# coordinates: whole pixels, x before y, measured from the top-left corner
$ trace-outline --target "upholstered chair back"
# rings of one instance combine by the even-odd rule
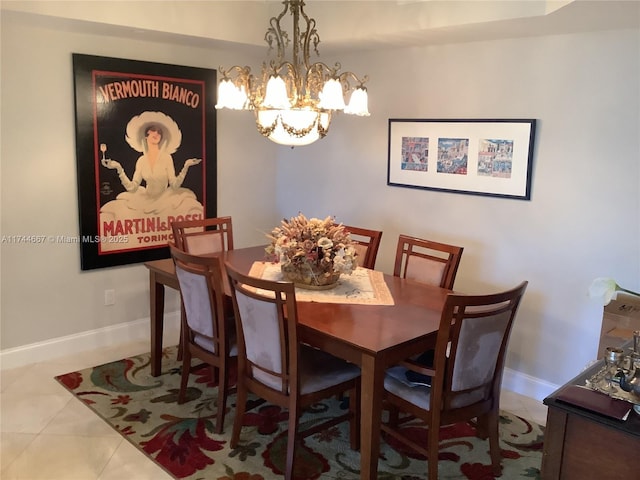
[[[187,324],[193,336],[193,342],[214,353],[219,353],[218,341],[219,335],[217,328],[218,320],[216,310],[216,295],[212,290],[212,282],[205,271],[194,271],[194,269],[188,269],[179,262],[176,266],[176,274],[178,278]]]
[[[286,352],[288,348],[286,341],[287,337],[285,320],[282,307],[284,303],[251,295],[240,289],[236,293],[245,352],[250,368],[250,372],[254,379],[273,389],[286,393],[288,388],[288,365]]]
[[[245,375],[271,389],[283,394],[288,395],[292,388],[292,382],[297,382],[297,369],[299,350],[297,335],[297,310],[294,284],[287,282],[274,282],[245,276],[242,282],[230,280],[237,310],[236,327],[238,331],[240,374]],[[228,274],[233,273],[227,269]]]
[[[198,220],[176,221],[172,222],[172,229],[174,237],[174,241],[177,247],[189,253],[200,255],[220,252],[233,249],[233,239],[232,222],[231,217],[217,217]]]
[[[451,370],[450,374],[451,408],[459,408],[487,398],[492,394],[493,381],[497,373],[498,361],[503,351],[503,346],[506,342],[511,326],[513,307],[507,302],[501,305],[495,305],[490,309],[486,307],[468,307],[455,315],[455,322],[451,336],[456,340],[451,346],[450,356],[454,360],[449,362]]]
[[[463,247],[459,247],[404,235],[399,235],[394,266],[394,275],[400,277],[431,285],[438,286],[442,288],[453,289],[453,286],[463,251]]]

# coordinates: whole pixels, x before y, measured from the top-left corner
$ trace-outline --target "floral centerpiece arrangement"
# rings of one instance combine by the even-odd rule
[[[631,295],[640,296],[640,293],[623,288],[617,284],[617,283],[614,279],[606,277],[599,277],[593,281],[589,288],[589,295],[591,298],[599,300],[604,306],[608,305],[612,299],[616,298],[618,291],[624,292]]]
[[[280,226],[273,229],[271,233],[267,235],[271,242],[266,251],[271,260],[281,264],[281,270],[285,279],[293,282],[302,287],[311,288],[330,288],[335,286],[341,273],[350,274],[357,268],[356,258],[357,254],[352,240],[342,224],[336,224],[334,218],[330,216],[322,220],[315,218],[307,219],[302,213],[288,220],[283,218]]]

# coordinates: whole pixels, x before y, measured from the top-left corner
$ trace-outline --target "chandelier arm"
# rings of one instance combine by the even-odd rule
[[[269,46],[269,52],[273,49],[274,40],[277,47],[277,55],[278,63],[282,62],[285,56],[285,51],[286,47],[289,43],[289,38],[287,32],[282,30],[280,23],[282,19],[289,9],[290,2],[284,0],[284,9],[277,17],[273,17],[269,20],[270,25],[265,34],[265,40]]]
[[[296,70],[292,62],[286,61],[281,62],[277,65],[273,60],[271,63],[271,69],[275,75],[281,75],[283,70],[286,69],[285,75],[296,75]]]
[[[342,85],[347,87],[347,90],[351,88],[349,81],[350,78],[358,85],[354,88],[364,88],[364,83],[368,82],[368,76],[366,75],[360,79],[357,75],[349,71],[340,73],[338,77],[339,80]]]
[[[331,76],[335,75],[335,74],[339,68],[333,68],[322,62],[315,62],[307,68],[307,72],[312,72],[313,70],[317,70],[321,72],[325,72],[325,71]],[[340,64],[335,64],[338,65]]]
[[[310,60],[310,45],[313,44],[314,52],[319,56],[318,46],[320,42],[320,38],[316,28],[316,20],[308,16],[304,10],[304,1],[299,1],[299,11],[306,23],[306,30],[299,34],[299,40],[302,47],[304,66],[309,70]]]
[[[248,66],[242,66],[236,65],[226,69],[220,65],[219,69],[219,73],[223,76],[223,80],[230,80],[229,75],[235,71],[240,76],[249,76],[252,69]]]

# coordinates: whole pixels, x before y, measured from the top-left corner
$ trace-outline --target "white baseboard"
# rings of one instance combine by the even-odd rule
[[[0,369],[7,369],[14,368],[34,363],[49,361],[69,355],[92,351],[97,348],[107,347],[138,340],[150,340],[150,328],[149,317],[129,322],[48,340],[10,349],[0,350]],[[164,314],[164,332],[179,331],[180,317],[180,312],[173,312]]]
[[[47,361],[73,354],[87,352],[95,349],[138,340],[148,340],[150,335],[149,318],[148,318],[49,340],[15,348],[0,351],[0,369],[14,368],[34,363]],[[559,387],[559,386],[511,369],[506,368],[503,375],[503,388],[541,401]],[[164,332],[179,331],[180,312],[165,313],[164,322]]]
[[[559,385],[555,385],[535,377],[507,368],[505,368],[503,375],[502,388],[529,397],[534,398],[541,401],[560,387]]]

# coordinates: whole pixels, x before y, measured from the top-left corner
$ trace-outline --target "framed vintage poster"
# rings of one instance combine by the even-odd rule
[[[388,168],[387,185],[469,194],[495,196],[526,200],[530,200],[531,190],[531,174],[536,121],[529,119],[508,120],[504,119],[452,120],[389,119]]]
[[[216,70],[77,54],[73,54],[76,124],[76,149],[80,236],[81,270],[87,270],[134,263],[169,257],[168,243],[172,238],[170,222],[174,220],[216,217],[216,119],[215,106]]]

